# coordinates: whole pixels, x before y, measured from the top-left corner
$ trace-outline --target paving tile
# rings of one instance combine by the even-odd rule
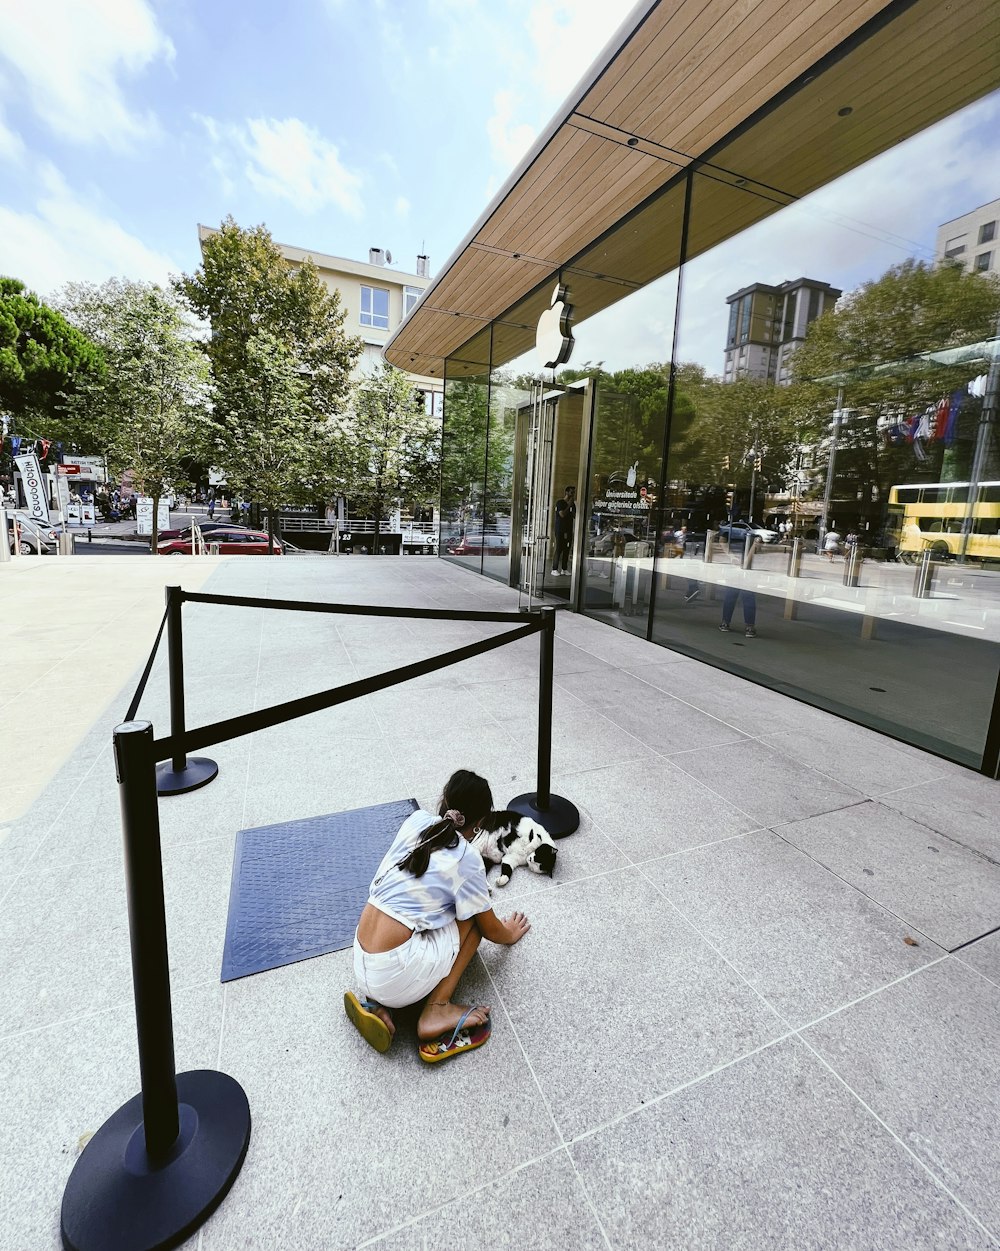
[[[645,760],[650,768],[658,767],[659,759],[654,750],[633,733],[602,713],[594,710],[585,718],[580,716],[573,725],[558,721],[553,723],[551,763],[553,769],[565,773],[596,768],[605,765]]]
[[[0,913],[0,983],[4,988],[4,1008],[0,1021],[0,1037],[26,1029],[53,1025],[63,1019],[132,1002],[128,930],[123,870],[120,863],[67,864],[50,867],[38,861],[12,885]]]
[[[400,1023],[391,1051],[381,1056],[371,1050],[345,1019],[340,997],[353,984],[353,953],[342,952],[229,984],[221,1063],[246,1089],[255,1121],[248,1160],[228,1199],[204,1228],[204,1251],[230,1251],[252,1229],[256,1246],[345,1248],[463,1195],[484,1182],[485,1145],[501,1136],[505,1171],[551,1150],[559,1142],[507,1020],[495,1004],[492,1037],[482,1050],[440,1066],[423,1065],[418,1058],[411,1024]],[[489,986],[481,967],[474,963],[460,989],[470,1002],[489,1002]],[[432,1149],[412,1149],[409,1126],[426,1125],[433,1107]]]
[[[644,1251],[667,1247],[698,1251],[800,1251],[804,1248],[878,1248],[882,1251],[954,1251],[995,1246],[991,1240],[805,1048],[783,1041],[570,1146],[571,1155],[616,1251]]]
[[[729,745],[715,753],[686,751],[670,757],[676,765],[753,818],[757,825],[771,825],[841,808],[861,801],[863,797],[860,792],[835,781],[756,741],[748,741]]]
[[[707,664],[681,657],[672,663],[648,664],[632,671],[642,680],[753,736],[829,725],[836,720],[826,713]]]
[[[331,746],[327,750],[318,749],[315,765],[291,764],[284,756],[255,748],[251,757],[250,777],[243,814],[243,826],[250,827],[384,802],[409,796],[409,784],[404,774],[397,766],[387,744],[379,737]]]
[[[720,720],[620,670],[612,670],[604,673],[571,675],[559,679],[560,685],[578,697],[581,701],[663,754],[695,748],[719,747],[745,740],[742,732]]]
[[[399,687],[379,693],[369,697],[376,721],[389,738],[436,736],[440,733],[467,732],[484,725],[496,725],[496,720],[488,709],[468,693],[470,688],[443,688],[431,695],[424,691]]]
[[[898,751],[895,743],[867,728],[829,717],[823,724],[804,725],[792,731],[766,735],[761,740],[782,753],[872,797],[943,774],[943,762],[926,753]]]
[[[1000,1231],[1000,1194],[995,1183],[1000,1171],[1000,1139],[994,1131],[1000,1115],[1000,1072],[995,1061],[1000,1039],[1000,1001],[994,985],[957,960],[949,958],[809,1028],[803,1036],[850,1086],[990,1230]]]
[[[1000,863],[1000,786],[997,782],[950,765],[946,776],[884,795],[882,802],[958,843]]]
[[[752,817],[725,802],[670,761],[660,761],[652,765],[643,758],[566,776],[567,795],[579,806],[583,807],[625,854],[637,862],[747,832],[756,825]]]
[[[1000,925],[1000,867],[875,800],[781,827],[782,835],[848,882],[948,950]]]
[[[521,726],[537,726],[539,695],[539,677],[533,676],[490,683],[471,683],[461,688],[463,696],[488,712],[496,720],[502,722],[514,722]],[[553,683],[553,723],[557,724],[564,718],[576,719],[584,714],[586,706],[578,698],[562,688],[558,682]]]
[[[564,1251],[568,1246],[581,1251],[606,1251],[608,1245],[589,1205],[581,1183],[565,1151],[559,1150],[451,1203],[403,1229],[395,1229],[370,1245],[376,1248],[390,1248],[394,1251],[426,1251],[430,1248],[447,1248],[451,1251],[481,1251],[488,1247],[530,1248],[534,1251]],[[489,1170],[494,1176],[501,1168],[495,1161]]]
[[[0,1040],[0,1084],[4,1091],[4,1134],[0,1136],[0,1172],[5,1180],[0,1192],[0,1247],[39,1250],[61,1248],[59,1225],[63,1189],[88,1137],[141,1088],[133,1006],[129,1005]],[[217,1069],[217,1052],[222,1013],[222,988],[210,986],[175,991],[172,1000],[176,1070]]]
[[[722,953],[792,1027],[800,1026],[918,968],[945,953],[928,941],[912,947],[903,941],[909,930],[902,922],[778,836],[764,830],[643,866],[644,873]]]
[[[777,1037],[786,1027],[742,979],[679,919],[661,895],[634,869],[543,892],[530,902],[531,933],[512,949],[485,945],[480,949],[547,1100],[565,1136],[575,1135]]]
[[[1000,933],[994,933],[977,941],[960,951],[956,957],[966,963],[1000,987]]]

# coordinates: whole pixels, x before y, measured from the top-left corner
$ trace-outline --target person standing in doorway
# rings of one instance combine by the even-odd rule
[[[569,484],[565,489],[563,497],[556,502],[554,517],[555,549],[553,560],[552,575],[567,574],[571,552],[576,514],[575,494],[577,489]]]

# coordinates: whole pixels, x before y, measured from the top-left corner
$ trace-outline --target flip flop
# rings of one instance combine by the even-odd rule
[[[387,1025],[373,1010],[374,1005],[367,1000],[360,1001],[353,992],[349,991],[344,993],[344,1005],[346,1014],[360,1034],[373,1048],[382,1053],[386,1052],[390,1047],[392,1036]]]
[[[470,1008],[461,1018],[451,1035],[444,1034],[437,1039],[424,1042],[419,1045],[419,1053],[421,1060],[427,1063],[436,1063],[456,1055],[471,1051],[483,1045],[490,1038],[491,1024],[489,1020],[479,1025],[464,1028],[465,1022],[475,1008]]]

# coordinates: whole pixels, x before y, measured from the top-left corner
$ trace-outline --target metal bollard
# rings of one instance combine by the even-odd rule
[[[58,549],[60,555],[73,555],[75,551],[75,536],[71,533],[66,531],[59,534]]]
[[[11,557],[11,552],[6,510],[0,506],[0,563],[5,563],[10,561]]]
[[[913,594],[914,598],[927,598],[931,597],[935,567],[932,561],[932,552],[928,550],[923,552],[920,562],[916,569],[914,581]]]
[[[712,563],[713,557],[713,546],[717,533],[714,529],[706,532],[705,544],[702,557],[703,563],[707,564]]]
[[[753,565],[753,560],[761,541],[756,537],[751,540],[745,542],[743,556],[741,564],[743,570],[751,570]]]
[[[863,562],[859,547],[856,543],[849,550],[845,563],[842,584],[849,587],[858,587],[861,570]]]
[[[800,538],[794,538],[792,544],[788,557],[786,573],[789,578],[797,578],[801,576],[801,564],[804,547],[804,541]]]

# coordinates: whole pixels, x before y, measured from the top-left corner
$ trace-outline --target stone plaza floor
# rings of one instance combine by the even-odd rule
[[[221,768],[211,786],[160,802],[177,1069],[221,1068],[245,1087],[254,1121],[248,1157],[228,1198],[187,1245],[204,1251],[470,1248],[906,1249],[1000,1248],[1000,787],[966,770],[586,618],[560,612],[556,635],[552,789],[580,807],[581,829],[561,844],[553,881],[519,871],[496,899],[497,911],[526,910],[533,930],[513,949],[483,945],[462,985],[462,998],[493,1005],[489,1045],[440,1066],[422,1065],[406,1021],[386,1056],[370,1050],[343,1016],[341,993],[353,983],[349,950],[220,985],[235,834],[239,829],[414,796],[431,807],[451,770],[470,766],[489,778],[498,805],[535,786],[538,644],[534,637],[396,688],[207,750]],[[118,799],[110,747],[161,617],[164,581],[214,593],[460,609],[517,607],[517,593],[431,558],[237,558],[119,561],[88,557],[0,571],[0,638],[26,668],[0,704],[4,751],[0,812],[0,1089],[0,1249],[57,1249],[62,1188],[89,1135],[139,1088]],[[188,725],[195,726],[414,661],[494,632],[497,626],[314,615],[192,604],[184,606]],[[165,645],[138,714],[167,733]]]

